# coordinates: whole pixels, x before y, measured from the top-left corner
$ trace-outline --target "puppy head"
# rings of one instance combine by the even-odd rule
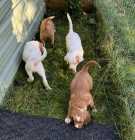
[[[70,69],[74,72],[72,73],[76,73],[76,70],[77,64],[71,63],[69,65],[69,69]]]
[[[73,119],[74,122],[74,126],[77,128],[81,128],[90,121],[90,115],[88,111],[84,109],[76,109],[78,110],[74,110]]]
[[[78,114],[79,115],[74,116],[73,120],[74,118],[74,124],[75,128],[82,128],[84,124],[84,121],[83,116]]]
[[[77,55],[76,57],[75,55],[74,63],[78,65],[78,64],[84,60],[85,59],[81,56]]]
[[[81,115],[78,115],[74,117],[74,126],[77,128],[82,128],[84,125],[89,124],[87,123],[91,121],[91,117],[88,111],[84,111],[84,113],[83,111]]]
[[[76,73],[76,68],[78,64],[84,60],[82,57],[78,56],[77,55],[74,59],[73,63],[70,63],[69,68],[69,69],[73,70],[74,73]]]
[[[64,60],[68,63],[66,64],[69,64],[69,69],[73,71],[73,73],[76,73],[76,69],[77,65],[76,62],[75,64],[71,54],[69,53],[67,53],[65,57],[64,56]]]

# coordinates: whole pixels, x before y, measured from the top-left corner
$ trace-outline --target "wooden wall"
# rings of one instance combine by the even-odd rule
[[[0,103],[1,103],[4,96],[10,84],[11,84],[15,74],[19,66],[21,59],[22,52],[24,44],[27,40],[31,40],[32,38],[35,34],[38,28],[40,21],[44,14],[45,10],[45,5],[44,0],[1,0],[0,3]]]

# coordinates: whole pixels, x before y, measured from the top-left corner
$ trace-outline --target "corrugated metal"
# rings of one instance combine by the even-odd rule
[[[21,59],[21,56],[24,44],[27,40],[31,40],[32,38],[35,34],[38,28],[41,18],[42,18],[45,11],[45,7],[44,0],[1,0],[0,3],[0,103],[1,103],[7,89],[11,83],[20,63]]]

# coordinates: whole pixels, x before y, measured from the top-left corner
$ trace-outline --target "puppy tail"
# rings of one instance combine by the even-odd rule
[[[55,16],[51,16],[46,19],[51,19],[51,20],[55,18]]]
[[[47,52],[45,48],[43,46],[43,52],[42,56],[41,56],[39,61],[43,61],[47,56]]]
[[[92,66],[97,65],[101,68],[101,67],[95,60],[91,60],[89,61],[82,67],[82,71],[88,71],[90,67],[94,67]]]
[[[73,32],[73,24],[70,16],[68,12],[67,14],[67,16],[69,23],[69,32]]]
[[[46,18],[41,22],[40,30],[45,26],[46,29],[46,26],[50,20],[51,20],[55,18],[55,16],[51,16]]]

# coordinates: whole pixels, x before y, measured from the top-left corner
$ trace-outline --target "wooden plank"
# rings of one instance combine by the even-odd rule
[[[25,42],[32,39],[36,32],[39,26],[41,20],[44,14],[45,10],[44,0],[28,0],[30,1],[22,0],[12,0],[15,2],[12,8],[14,7],[14,9],[7,10],[6,8],[5,8],[0,9],[0,11],[4,11],[2,12],[5,13],[7,12],[6,16],[4,16],[0,15],[0,19],[2,19],[2,22],[0,22],[0,69],[0,103],[2,103],[2,101],[8,88],[12,82],[14,78],[14,76],[19,66],[21,59],[22,52],[23,48]],[[18,40],[17,38],[18,32],[16,31],[15,33],[14,29],[15,27],[18,28],[18,30],[21,25],[17,24],[15,25],[17,26],[13,26],[14,22],[14,19],[18,20],[17,22],[21,22],[19,21],[21,18],[15,13],[20,7],[24,7],[25,9],[21,12],[21,16],[25,19],[23,20],[22,21],[22,26],[25,28],[22,31],[22,40]],[[9,2],[9,0],[5,0],[2,4],[0,1],[0,8],[1,8],[3,4],[3,8],[5,3],[6,6],[7,4],[7,3],[11,6]],[[19,15],[20,17],[20,13],[18,12]]]

